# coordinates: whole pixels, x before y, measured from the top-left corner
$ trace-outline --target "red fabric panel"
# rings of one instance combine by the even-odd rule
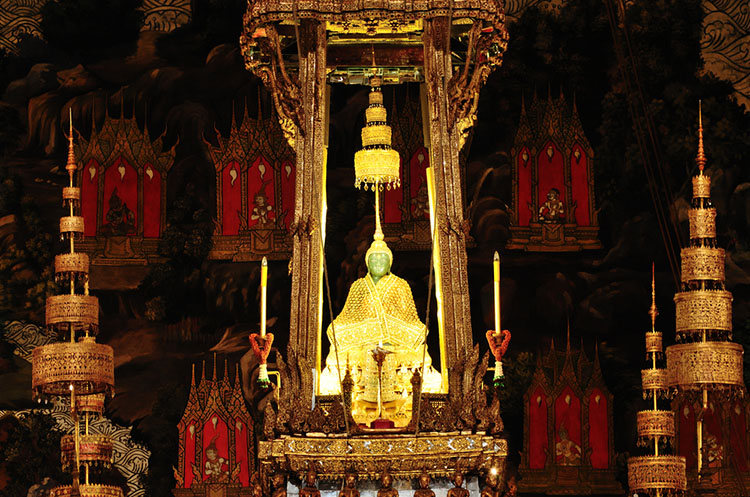
[[[573,442],[577,447],[573,447],[569,449],[569,453],[579,456],[578,461],[576,465],[580,465],[581,443],[581,410],[580,399],[574,393],[570,386],[566,386],[562,391],[555,401],[555,438],[556,444],[555,451],[558,464],[564,461],[565,455],[557,455],[558,449],[566,443],[563,439],[563,431],[567,432],[567,439]]]
[[[97,228],[98,195],[99,177],[99,164],[95,159],[91,159],[84,167],[81,172],[82,178],[81,184],[82,192],[81,205],[82,215],[84,218],[84,236],[95,236]]]
[[[428,188],[426,176],[426,168],[429,167],[429,153],[428,149],[424,147],[420,147],[415,151],[410,159],[410,185],[409,200],[410,204],[408,207],[413,218],[417,209],[417,200],[420,194],[426,202]],[[419,208],[425,212],[421,213],[423,218],[429,220],[429,205],[428,203],[426,209]]]
[[[237,418],[235,426],[235,436],[236,444],[235,448],[236,458],[236,462],[240,468],[239,479],[243,487],[249,486],[249,475],[250,475],[248,459],[248,428],[241,418]]]
[[[697,467],[697,454],[696,425],[695,412],[692,405],[687,402],[683,402],[680,406],[677,414],[679,426],[679,455],[686,457],[686,466],[687,470],[695,470]]]
[[[284,223],[288,229],[293,218],[295,202],[296,167],[293,161],[285,161],[281,167],[281,180],[282,202],[282,206],[284,218]]]
[[[191,488],[193,477],[192,464],[199,464],[195,459],[195,422],[191,420],[188,425],[188,427],[185,432],[185,455],[183,471],[184,479],[184,488]]]
[[[563,167],[563,158],[562,154],[553,141],[548,141],[540,151],[538,155],[538,183],[537,210],[547,199],[547,194],[552,188],[556,188],[560,193],[559,197],[563,204],[567,214],[569,207],[566,202],[566,198]],[[551,151],[551,159],[549,154]]]
[[[529,399],[529,467],[532,469],[543,469],[546,463],[548,447],[547,398],[542,388],[538,386]]]
[[[206,450],[213,441],[218,453],[218,457],[225,460],[224,464],[227,465],[227,468],[221,468],[228,470],[228,449],[229,445],[228,428],[225,422],[214,412],[204,425],[203,432],[203,465],[202,469],[204,480],[210,476],[205,473],[206,467],[205,467],[207,459]]]
[[[110,201],[116,189],[117,194],[123,203],[132,213],[135,223],[135,229],[126,234],[133,235],[137,232],[138,221],[137,216],[138,212],[138,180],[136,170],[122,157],[118,157],[111,166],[107,168],[105,173],[104,194],[103,224],[107,224],[107,215],[110,209]]]
[[[528,226],[532,217],[532,210],[536,212],[537,209],[532,205],[531,210],[529,206],[532,202],[532,162],[529,148],[525,147],[519,153],[517,158],[518,172],[518,176],[517,180],[518,190],[517,194],[518,204],[516,207],[518,218],[518,226]]]
[[[589,226],[591,223],[589,209],[589,195],[588,172],[588,166],[587,157],[582,147],[576,143],[572,149],[570,160],[571,168],[571,185],[573,202],[576,204],[575,215],[576,224],[580,226]],[[575,158],[578,153],[578,159]]]
[[[592,468],[599,469],[606,469],[609,467],[608,432],[607,399],[599,389],[594,389],[589,397],[588,411],[589,421],[589,444],[591,451],[590,461]]]
[[[748,463],[747,440],[747,430],[745,410],[743,403],[735,403],[730,414],[730,443],[732,452],[733,464],[740,472],[747,472],[749,468]]]
[[[226,165],[222,171],[222,234],[227,235],[238,235],[240,221],[239,218],[241,207],[241,192],[240,169],[238,161],[232,161]]]
[[[390,190],[386,187],[383,191],[381,197],[383,222],[388,223],[400,223],[402,220],[401,208],[403,204],[404,189],[400,188],[391,188]],[[400,156],[400,171],[403,171],[404,158]]]
[[[273,168],[267,160],[259,155],[248,170],[248,188],[247,192],[248,198],[247,204],[248,212],[248,227],[256,226],[261,219],[252,219],[254,207],[256,209],[256,195],[262,192],[266,199],[263,207],[258,206],[259,209],[264,209],[266,205],[273,208],[266,213],[269,224],[265,227],[271,228],[276,217],[275,186],[275,181]]]
[[[143,183],[143,192],[144,204],[143,211],[144,218],[143,222],[144,226],[144,237],[153,238],[158,238],[160,234],[161,208],[161,173],[149,163],[144,166]]]

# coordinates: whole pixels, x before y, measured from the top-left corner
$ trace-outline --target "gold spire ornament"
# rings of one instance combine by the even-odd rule
[[[717,246],[716,233],[716,209],[712,206],[710,198],[710,178],[704,173],[706,158],[703,146],[703,132],[702,119],[699,106],[698,150],[696,161],[699,171],[692,181],[693,193],[691,208],[689,212],[690,240],[689,246],[681,249],[681,291],[675,294],[676,316],[676,344],[667,348],[668,385],[682,394],[691,401],[701,404],[696,425],[698,478],[700,478],[704,460],[703,445],[703,415],[709,407],[709,396],[717,402],[744,395],[745,389],[743,374],[743,347],[732,342],[732,294],[725,289],[724,272],[725,251]]]
[[[73,434],[63,436],[61,440],[61,457],[63,469],[73,473],[72,484],[53,488],[50,494],[54,496],[107,497],[123,497],[120,487],[90,483],[89,478],[90,467],[97,465],[109,466],[112,462],[113,444],[110,436],[89,434],[90,418],[102,415],[105,399],[114,395],[114,371],[113,350],[110,346],[96,343],[95,337],[98,332],[98,299],[89,294],[89,260],[87,255],[75,252],[75,242],[84,236],[84,220],[80,213],[81,190],[73,183],[77,165],[73,144],[72,110],[70,118],[68,160],[65,167],[69,176],[69,186],[63,188],[63,204],[67,209],[67,215],[60,219],[61,240],[68,242],[68,252],[55,256],[55,279],[66,288],[65,293],[48,297],[46,304],[46,326],[51,333],[63,337],[66,341],[39,346],[32,351],[32,383],[33,397],[40,401],[49,397],[70,397],[71,416],[74,425]],[[83,468],[83,482],[80,476]]]

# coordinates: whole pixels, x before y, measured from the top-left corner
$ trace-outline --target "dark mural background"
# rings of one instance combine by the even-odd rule
[[[142,30],[137,1],[71,0],[42,7],[41,38],[22,38],[17,52],[0,54],[0,310],[3,319],[43,323],[44,298],[52,289],[52,256],[61,250],[56,237],[60,189],[67,181],[64,166],[68,107],[72,109],[75,127],[85,138],[106,115],[132,117],[176,153],[167,186],[167,226],[158,250],[163,262],[150,266],[140,286],[96,291],[101,303],[101,340],[115,347],[117,393],[106,413],[121,424],[134,426],[133,437],[152,450],[150,469],[144,481],[150,495],[169,495],[176,456],[177,424],[186,400],[191,365],[216,354],[241,364],[246,377],[251,367],[246,336],[258,328],[258,263],[208,261],[216,209],[215,173],[203,138],[215,140],[215,129],[227,135],[233,114],[271,115],[270,96],[258,79],[245,70],[237,45],[245,3],[237,1],[196,0],[191,22],[169,33]],[[597,342],[605,378],[614,397],[616,451],[635,450],[635,412],[641,408],[639,376],[650,301],[650,262],[656,262],[658,325],[668,338],[673,329],[675,292],[634,132],[604,4],[597,0],[579,0],[557,9],[532,6],[517,15],[509,27],[511,38],[502,68],[491,75],[481,94],[478,119],[470,141],[465,170],[467,211],[475,243],[469,250],[469,276],[475,341],[485,352],[484,332],[492,325],[491,258],[494,249],[503,253],[503,324],[514,333],[506,366],[508,378],[503,409],[515,462],[521,449],[522,398],[537,354],[554,344],[562,351],[569,321],[571,342],[592,357]],[[727,248],[727,286],[734,294],[735,340],[750,346],[750,115],[734,101],[732,84],[702,73],[700,41],[703,14],[699,0],[656,1],[632,4],[627,14],[645,101],[655,126],[668,189],[675,199],[668,214],[686,239],[691,176],[696,172],[697,101],[702,98],[704,133],[721,245]],[[523,102],[560,94],[575,101],[586,133],[595,151],[594,171],[602,250],[567,254],[506,252],[511,198],[511,147]],[[327,258],[335,314],[341,309],[351,281],[364,274],[363,255],[372,232],[372,197],[353,189],[353,154],[360,146],[359,129],[364,122],[365,88],[336,85],[332,88],[328,185]],[[30,407],[30,367],[13,355],[14,345],[4,340],[0,344],[0,410]],[[270,262],[269,314],[279,350],[285,350],[290,286],[286,261]],[[396,252],[393,272],[409,280],[422,319],[427,306],[428,252]],[[417,96],[416,85],[385,90],[386,106]],[[44,475],[26,471],[26,489]],[[245,377],[251,410],[256,408],[254,393]],[[437,358],[437,332],[433,329],[429,343]]]

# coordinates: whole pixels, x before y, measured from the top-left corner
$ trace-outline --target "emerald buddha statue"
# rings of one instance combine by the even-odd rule
[[[425,349],[425,325],[420,321],[409,284],[403,279],[390,272],[393,260],[393,254],[383,239],[383,233],[377,230],[374,239],[365,256],[368,273],[354,282],[351,287],[343,309],[328,328],[327,333],[330,349],[320,381],[321,394],[334,394],[340,391],[337,364],[343,378],[348,366],[355,381],[353,404],[353,414],[358,421],[367,417],[364,411],[376,409],[378,390],[378,369],[370,351],[379,346],[391,352],[386,357],[381,374],[381,394],[383,403],[393,411],[410,403],[411,386],[410,381],[413,370],[421,370],[424,358],[424,392],[439,392],[441,388],[441,375],[432,367],[430,355]],[[401,407],[387,404],[401,403]]]

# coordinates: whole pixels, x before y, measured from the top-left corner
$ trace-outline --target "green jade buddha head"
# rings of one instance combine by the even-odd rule
[[[371,244],[365,255],[365,260],[370,276],[375,284],[384,276],[388,274],[391,268],[393,257],[392,251],[382,239],[382,234],[376,233],[375,239]]]

